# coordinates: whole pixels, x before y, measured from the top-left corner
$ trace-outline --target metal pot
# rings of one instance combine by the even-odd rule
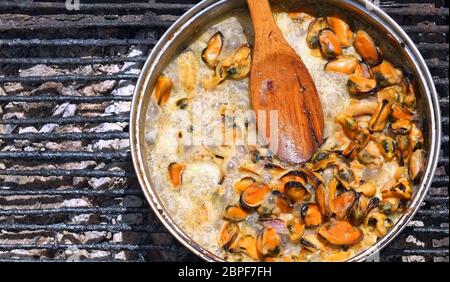
[[[409,203],[409,207],[388,234],[379,240],[376,244],[348,260],[351,261],[363,261],[379,251],[398,235],[413,217],[424,198],[431,184],[434,172],[437,164],[440,147],[441,121],[437,95],[432,78],[424,60],[412,41],[396,22],[380,9],[369,2],[362,0],[320,0],[308,1],[302,0],[300,4],[308,2],[322,10],[327,7],[334,10],[340,9],[373,31],[379,38],[377,42],[384,42],[384,52],[395,54],[391,59],[407,66],[417,80],[420,94],[418,98],[418,104],[424,118],[424,134],[426,139],[427,163],[419,184],[415,186],[413,198]],[[246,0],[204,0],[186,13],[164,34],[149,56],[143,68],[135,89],[131,112],[130,125],[131,152],[136,173],[146,198],[156,214],[169,231],[185,246],[198,256],[208,261],[223,261],[219,257],[200,246],[178,227],[167,212],[153,186],[147,162],[147,153],[144,138],[144,131],[148,106],[153,87],[157,78],[174,56],[182,50],[199,29],[212,20],[236,8],[246,8]]]

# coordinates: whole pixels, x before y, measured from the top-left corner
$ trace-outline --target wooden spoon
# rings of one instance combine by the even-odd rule
[[[265,110],[266,120],[269,121],[271,110],[278,110],[278,149],[276,153],[280,159],[293,163],[301,163],[309,160],[312,155],[322,143],[324,123],[323,113],[321,104],[316,87],[309,72],[301,59],[285,39],[279,29],[273,17],[268,0],[247,0],[251,15],[255,34],[255,42],[250,77],[250,87],[252,106],[258,116],[259,110]],[[266,137],[270,138],[270,126],[266,125]]]

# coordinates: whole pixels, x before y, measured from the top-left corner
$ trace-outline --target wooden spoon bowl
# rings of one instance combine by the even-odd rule
[[[318,93],[310,73],[298,55],[285,39],[279,29],[273,17],[268,0],[247,0],[253,23],[255,34],[255,41],[254,52],[250,76],[250,88],[252,105],[257,115],[258,126],[262,126],[258,120],[263,120],[260,115],[266,115],[265,137],[272,143],[277,141],[275,154],[284,161],[294,163],[302,163],[308,161],[312,155],[322,144],[323,136],[324,120],[322,107]],[[270,136],[271,132],[268,125],[270,118],[270,111],[278,111],[278,132],[276,137]]]

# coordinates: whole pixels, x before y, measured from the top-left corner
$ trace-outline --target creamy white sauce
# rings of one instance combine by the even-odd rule
[[[241,173],[238,166],[250,162],[249,150],[245,146],[233,147],[187,145],[193,136],[191,126],[194,119],[201,119],[209,138],[216,141],[221,139],[218,128],[222,119],[219,110],[222,105],[230,105],[237,109],[245,111],[250,108],[248,85],[248,78],[238,81],[226,80],[215,89],[206,91],[201,84],[203,78],[211,76],[212,72],[201,59],[201,54],[211,36],[218,31],[223,32],[225,44],[220,57],[225,58],[245,42],[252,43],[253,34],[249,15],[245,12],[238,12],[211,25],[200,34],[186,49],[194,52],[198,64],[197,83],[195,89],[191,94],[183,90],[176,57],[162,73],[173,81],[174,86],[167,104],[161,108],[152,104],[149,113],[150,122],[146,125],[149,156],[148,160],[151,172],[151,179],[168,212],[177,224],[194,240],[207,249],[219,255],[224,255],[218,245],[218,233],[222,222],[221,217],[224,206],[238,201],[238,196],[232,185],[244,176],[251,176],[251,173]],[[282,32],[287,40],[300,56],[312,75],[321,100],[325,117],[325,137],[330,137],[328,142],[332,142],[335,129],[335,116],[346,108],[350,100],[346,85],[348,76],[324,71],[325,60],[312,55],[306,43],[307,28],[310,21],[300,23],[289,18],[286,13],[279,13],[274,16]],[[186,164],[182,185],[177,189],[172,188],[169,182],[167,168],[172,161]],[[203,110],[193,109],[191,102],[186,110],[177,110],[176,101],[192,95],[192,102],[200,102]],[[242,232],[253,234],[257,219],[255,215],[239,225]],[[376,178],[379,189],[392,175],[392,168],[386,168],[387,173],[376,171],[386,176]],[[294,254],[299,252],[299,246],[290,245],[286,252]],[[370,245],[374,243],[373,238],[369,236],[362,244]],[[357,55],[352,47],[345,52]],[[262,179],[270,181],[271,175],[265,175]],[[224,159],[215,158],[215,154],[222,155]],[[219,184],[224,175],[223,183]]]

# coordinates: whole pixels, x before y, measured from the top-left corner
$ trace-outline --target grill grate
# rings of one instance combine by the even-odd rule
[[[82,4],[79,11],[66,11],[64,3],[47,0],[34,0],[21,5],[14,1],[1,1],[0,7],[0,171],[0,261],[58,261],[73,260],[96,261],[125,260],[129,261],[198,260],[177,242],[161,225],[148,207],[136,181],[130,160],[128,141],[129,104],[141,63],[167,27],[178,17],[198,1],[138,0],[126,4],[112,0]],[[423,205],[412,222],[381,254],[381,261],[448,261],[448,187],[449,179],[448,163],[449,121],[446,115],[443,119],[443,135],[442,150],[435,179]],[[448,53],[449,13],[448,0],[397,0],[393,1],[381,1],[382,8],[397,20],[417,44],[433,75],[439,95],[442,113],[449,113]]]

